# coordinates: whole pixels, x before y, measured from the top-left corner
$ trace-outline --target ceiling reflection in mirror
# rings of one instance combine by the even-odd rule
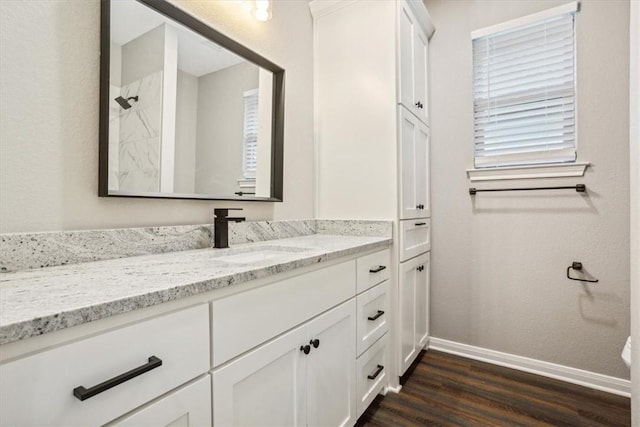
[[[154,10],[158,1],[148,4],[133,0],[111,0],[110,5],[109,71],[108,90],[108,150],[102,148],[101,155],[108,151],[108,162],[101,161],[101,168],[107,166],[107,175],[107,195],[115,196],[209,198],[214,199],[282,199],[276,187],[282,172],[275,154],[282,149],[274,146],[275,127],[283,119],[276,116],[279,100],[273,71],[258,65]],[[173,6],[165,4],[171,10],[186,15]]]

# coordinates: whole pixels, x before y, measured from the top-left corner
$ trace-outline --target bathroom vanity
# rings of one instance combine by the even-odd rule
[[[109,260],[8,273],[1,276],[2,303],[0,385],[0,425],[169,425],[353,425],[375,396],[387,387],[390,237],[342,236],[316,234],[233,246],[226,250],[203,249]]]

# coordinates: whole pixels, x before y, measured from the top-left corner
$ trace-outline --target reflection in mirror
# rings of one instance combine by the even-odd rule
[[[274,141],[277,108],[274,72],[256,64],[182,25],[137,0],[111,0],[110,15],[108,110],[108,163],[108,168],[108,195],[163,197],[184,197],[226,199],[267,199],[282,198],[275,186],[281,178],[274,180],[274,175],[281,167],[272,164],[277,150]]]

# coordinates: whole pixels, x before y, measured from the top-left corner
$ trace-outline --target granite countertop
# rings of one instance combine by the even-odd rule
[[[393,239],[386,237],[346,236],[315,234],[239,245],[227,249],[201,249],[123,258],[0,274],[0,344],[5,344],[115,315],[201,293],[281,273],[345,256],[387,247]]]

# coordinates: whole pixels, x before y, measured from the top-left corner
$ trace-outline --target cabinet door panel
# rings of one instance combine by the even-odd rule
[[[306,400],[305,386],[306,382],[306,356],[299,348],[307,341],[306,326],[301,326],[218,369],[213,372],[214,425],[218,427],[227,426],[305,426]]]
[[[430,281],[430,252],[421,257],[425,260],[420,264],[425,266],[422,271],[418,272],[416,284],[416,343],[421,350],[427,343],[429,336],[429,295],[430,289],[429,285]]]
[[[430,216],[428,191],[429,187],[428,179],[429,173],[429,129],[405,108],[399,107],[399,113],[400,133],[399,137],[400,151],[400,206],[399,213],[400,219],[426,218]]]
[[[399,283],[399,297],[400,341],[400,350],[401,354],[400,363],[400,374],[402,375],[411,364],[417,355],[417,351],[415,339],[416,335],[415,324],[416,313],[415,312],[415,299],[417,275],[417,268],[420,263],[418,258],[415,258],[399,265],[401,273]]]
[[[114,427],[158,427],[162,426],[169,427],[202,427],[211,426],[211,376],[207,376],[163,398],[151,405],[133,414],[118,422],[108,425]]]
[[[307,360],[307,382],[308,386],[307,405],[307,425],[312,426],[352,426],[356,420],[356,384],[355,380],[356,342],[356,328],[355,323],[356,307],[353,299],[310,322],[308,326],[309,340],[319,340],[318,348],[312,348]]]
[[[400,9],[399,15],[399,56],[400,54],[399,63],[399,102],[412,110],[414,107],[414,49],[413,45],[414,41],[414,36],[415,18],[407,6],[403,5]]]
[[[400,264],[400,279],[399,283],[400,303],[400,349],[401,353],[400,368],[401,376],[416,358],[423,346],[419,342],[425,336],[428,329],[428,294],[427,281],[429,270],[429,254],[427,253]]]
[[[414,105],[419,102],[421,106],[417,108],[417,115],[424,123],[428,124],[428,102],[427,79],[428,41],[426,36],[418,26],[415,26],[413,47],[414,51]]]
[[[420,217],[430,217],[429,177],[430,170],[429,147],[430,136],[429,135],[429,129],[422,123],[418,123],[416,128],[414,161],[416,202],[423,207],[419,211]]]

